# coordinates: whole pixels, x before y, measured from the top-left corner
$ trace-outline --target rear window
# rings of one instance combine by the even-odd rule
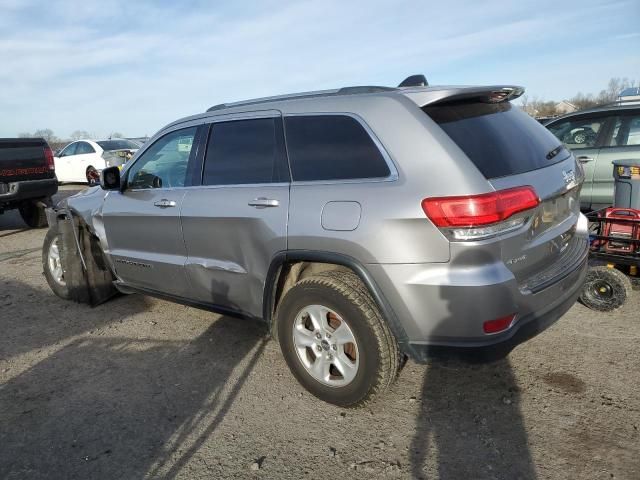
[[[116,140],[112,140],[98,141],[98,144],[103,150],[108,151],[124,149],[130,149],[135,150],[140,148],[140,145],[137,143],[129,140],[121,139]]]
[[[317,115],[313,116],[293,116],[285,118],[286,142],[294,181],[335,180],[378,178],[388,177],[390,173],[389,168],[379,149],[360,123],[353,118],[345,115]]]
[[[447,134],[464,152],[487,179],[519,174],[545,167],[565,159],[569,154],[556,137],[534,119],[509,102],[495,104],[481,103],[464,103],[427,106],[423,109]]]

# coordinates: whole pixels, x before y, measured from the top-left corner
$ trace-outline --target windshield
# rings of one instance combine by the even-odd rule
[[[561,143],[545,128],[530,116],[508,102],[493,104],[472,102],[426,106],[423,109],[465,153],[487,179],[519,174],[545,167],[565,159],[569,153],[563,148]]]
[[[140,145],[136,142],[124,139],[112,139],[114,140],[97,141],[98,145],[104,150],[107,151],[125,149],[131,149],[136,150],[140,148]]]

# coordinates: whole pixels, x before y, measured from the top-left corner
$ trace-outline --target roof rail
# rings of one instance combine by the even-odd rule
[[[215,105],[207,109],[207,112],[222,110],[228,108],[264,103],[289,100],[331,96],[359,94],[376,93],[398,90],[396,88],[380,86],[355,86],[353,87],[345,87],[338,89],[310,92],[306,92],[247,100],[229,103],[224,103]]]

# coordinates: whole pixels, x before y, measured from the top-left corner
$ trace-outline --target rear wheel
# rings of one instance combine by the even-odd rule
[[[97,184],[99,181],[99,173],[93,166],[89,166],[86,171],[86,175],[87,183],[92,186]]]
[[[65,278],[62,266],[60,254],[61,237],[56,227],[49,229],[45,237],[42,254],[43,271],[47,282],[54,293],[59,297],[65,299],[70,299],[69,290]]]
[[[287,364],[298,381],[311,393],[324,401],[344,407],[360,406],[368,402],[377,394],[387,389],[395,378],[400,366],[400,358],[396,341],[367,290],[355,274],[335,271],[320,274],[301,280],[287,292],[278,307],[276,316],[278,339]]]
[[[24,221],[29,227],[36,228],[42,228],[48,225],[44,206],[39,205],[33,202],[26,202],[19,206],[19,212],[21,216]]]
[[[601,311],[611,311],[623,305],[632,292],[632,285],[630,279],[624,274],[618,270],[604,266],[600,266],[590,268],[580,297],[581,302],[586,306],[594,310]]]

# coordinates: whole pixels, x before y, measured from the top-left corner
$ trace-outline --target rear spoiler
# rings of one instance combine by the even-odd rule
[[[412,89],[404,89],[402,93],[421,107],[429,105],[467,102],[498,103],[510,101],[520,97],[524,92],[524,87],[516,86],[497,86],[465,87],[453,86],[451,87],[443,87],[436,89],[424,89],[420,88]]]

